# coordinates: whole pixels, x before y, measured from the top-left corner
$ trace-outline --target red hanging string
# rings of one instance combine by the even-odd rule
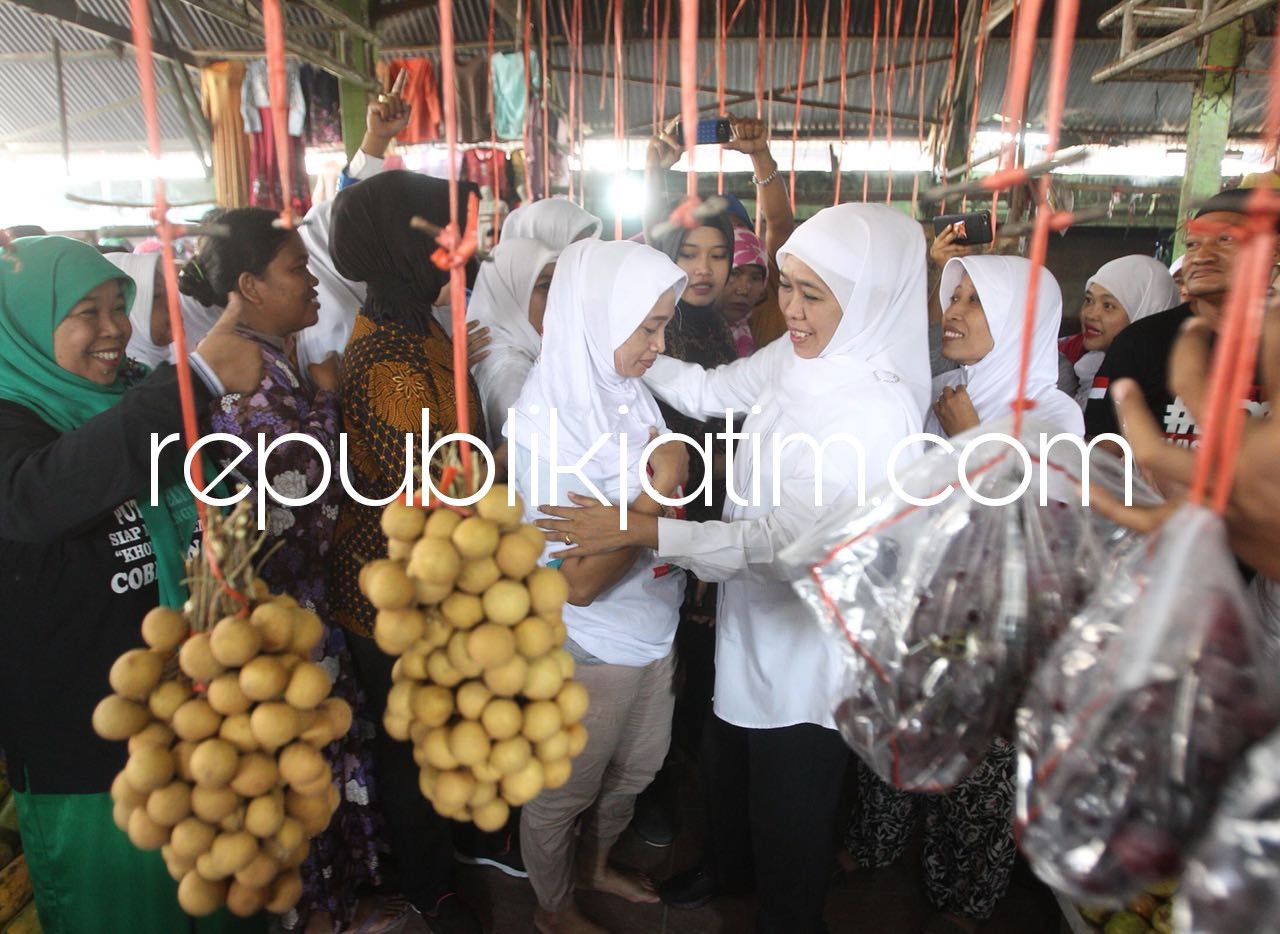
[[[980,18],[979,33],[974,62],[974,86],[966,157],[966,176],[971,176],[973,167],[972,141],[976,133],[981,97],[982,81],[985,59],[986,42],[988,37],[986,26],[989,15],[990,0],[983,0]],[[967,195],[962,198],[962,211],[967,207]],[[993,210],[993,223],[997,213]]]
[[[566,0],[560,0],[558,7],[562,28],[569,41],[570,46],[568,87],[567,136],[568,156],[571,160],[576,153],[575,121],[576,105],[576,57],[573,50],[576,45],[576,24],[571,20],[566,4]],[[567,165],[568,197],[570,201],[574,201],[576,189],[572,161]]]
[[[716,0],[717,25],[718,31],[718,47],[717,88],[718,114],[724,115],[726,111],[725,85],[724,81],[726,65],[727,41],[727,25],[724,19],[726,11],[723,0]],[[717,183],[717,194],[724,194],[724,150],[721,146],[718,150]]]
[[[894,123],[894,90],[897,52],[904,6],[903,0],[897,0],[893,29],[893,40],[890,53],[886,55],[886,87],[887,91],[886,110],[886,137],[890,156],[885,203],[890,204],[892,200],[894,174],[892,158],[892,151]]]
[[[496,163],[497,151],[496,120],[491,120],[491,153],[495,161],[494,182],[494,206],[492,222],[493,241],[495,245],[500,241],[500,225],[501,221],[499,205],[501,200],[501,183],[504,173]],[[495,8],[491,3],[488,21],[487,44],[488,61],[492,63],[494,59],[495,27]],[[487,88],[487,105],[490,115],[495,114],[495,107],[493,81],[489,80]]]
[[[795,100],[792,133],[791,162],[789,176],[790,196],[790,206],[794,215],[796,203],[796,173],[798,144],[801,116],[801,103],[803,98],[800,92],[800,85],[804,78],[808,43],[808,28],[807,5],[803,5],[801,37],[798,70],[796,75]]]
[[[757,29],[757,56],[755,86],[756,102],[756,119],[763,120],[765,112],[764,106],[765,94],[766,52],[766,39],[768,20],[768,0],[759,0],[759,5]],[[757,190],[755,220],[754,225],[757,236],[761,234],[763,214],[759,206],[759,199]]]
[[[839,54],[840,68],[838,121],[838,133],[840,154],[835,176],[833,205],[839,205],[841,198],[842,178],[843,174],[842,165],[845,148],[845,110],[847,103],[847,45],[850,15],[850,0],[842,0],[840,24],[840,43]]]
[[[651,114],[652,131],[655,136],[661,132],[661,118],[662,103],[659,92],[661,77],[660,73],[659,27],[659,16],[655,1],[655,9],[650,28],[651,36],[651,73],[652,77]]]
[[[540,0],[540,50],[542,81],[541,86],[542,134],[542,152],[541,156],[543,187],[543,197],[551,197],[550,134],[551,136],[549,103],[551,80],[551,73],[549,65],[548,46],[547,0]]]
[[[880,0],[872,0],[873,12],[873,20],[870,73],[870,109],[867,138],[869,147],[874,140],[877,102],[876,97],[876,75],[880,20]],[[869,173],[864,169],[863,174],[863,182],[862,201],[867,201],[869,197]]]
[[[263,0],[262,17],[267,60],[269,93],[276,153],[281,180],[282,194],[281,222],[288,230],[294,227],[292,205],[292,161],[289,157],[290,149],[288,129],[288,82],[284,33],[284,19],[279,0]]]
[[[468,258],[467,247],[459,227],[458,208],[458,135],[453,0],[439,0],[439,22],[443,88],[443,107],[449,158],[448,164],[450,222],[448,227],[438,238],[441,248],[448,251],[452,319],[453,369],[457,432],[470,434],[465,279],[464,267]],[[470,253],[474,254],[478,204],[473,195],[469,204],[466,230],[470,240]],[[474,476],[471,470],[470,445],[464,442],[460,446],[461,460],[469,491],[474,489]],[[546,89],[546,64],[544,60],[542,87]],[[528,78],[528,43],[526,39],[526,82]]]
[[[581,86],[583,81],[583,19],[582,0],[574,0],[574,17],[576,41],[573,56],[576,60],[577,76],[576,82],[577,90],[576,138],[585,149],[584,118],[584,94]],[[579,190],[581,202],[585,206],[585,166],[583,161],[580,157],[579,166]]]
[[[926,74],[922,72],[918,83],[913,90],[916,95],[918,111],[917,138],[922,147],[926,139],[924,126]],[[928,0],[925,27],[924,31],[926,50],[931,45],[931,29],[934,10],[934,0]],[[912,209],[913,216],[918,213],[918,201],[920,177],[918,172],[913,172]],[[919,67],[915,43],[913,39],[912,62],[911,75],[914,82]],[[919,21],[917,12],[917,25]]]
[[[1051,214],[1046,204],[1051,174],[1046,173],[1039,178],[1039,209],[1036,215],[1029,258],[1031,262],[1026,305],[1024,312],[1018,383],[1018,400],[1015,404],[1013,435],[1020,436],[1025,411],[1030,407],[1026,394],[1032,348],[1039,280],[1047,253]],[[1046,124],[1048,138],[1047,155],[1050,159],[1057,150],[1078,12],[1079,0],[1058,0],[1055,12],[1055,25],[1049,69]],[[1017,55],[1026,59],[1026,68],[1020,60],[1014,79],[1022,83],[1014,88],[1021,100],[1026,100],[1026,86],[1030,76],[1030,60],[1035,51],[1036,30],[1039,18],[1040,0],[1024,0],[1027,5],[1017,31]],[[1020,107],[1017,120],[1023,119]]]
[[[614,133],[619,145],[620,155],[619,163],[624,172],[627,165],[627,143],[625,137],[625,109],[623,85],[623,0],[615,0],[613,25],[614,39]],[[619,212],[615,218],[615,240],[623,240],[623,227],[622,216]]]
[[[697,136],[696,129],[698,117],[696,84],[697,80],[698,2],[694,0],[681,0],[680,45],[681,111],[688,165],[687,170],[687,198],[693,199],[697,198],[696,154]]]
[[[526,15],[522,35],[524,74],[524,119],[522,129],[522,141],[526,144],[532,141],[529,131],[530,119],[530,111],[533,104],[532,97],[532,73],[531,69],[532,53],[532,17]],[[525,184],[525,195],[531,203],[534,199],[532,184],[532,176],[530,168],[530,160],[533,154],[526,147],[523,173]],[[547,63],[540,63],[541,84],[545,87],[546,79],[545,71]],[[447,99],[450,95],[446,92],[443,96]],[[442,70],[444,56],[442,50]],[[443,16],[443,7],[439,15]]]
[[[830,0],[823,0],[823,5],[819,36],[819,46],[817,51],[818,73],[816,92],[819,97],[824,93],[826,77],[825,76],[826,68],[830,5]]]
[[[669,52],[670,36],[671,12],[671,0],[663,0],[663,19],[661,43],[661,59],[659,73],[659,97],[661,102],[659,117],[659,124],[663,125],[666,121],[666,100],[668,89]]]

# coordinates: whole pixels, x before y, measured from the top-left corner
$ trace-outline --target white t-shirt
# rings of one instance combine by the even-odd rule
[[[685,576],[682,570],[660,559],[654,551],[645,549],[620,581],[596,598],[589,606],[564,605],[562,618],[572,639],[584,650],[607,664],[641,667],[666,657],[673,643],[684,593]],[[537,510],[540,504],[570,505],[569,492],[592,495],[574,474],[558,474],[556,496],[551,496],[551,469],[548,460],[539,458],[537,486],[533,488],[531,451],[515,443],[509,448],[514,472],[514,486],[524,502],[524,521],[531,522],[547,517]],[[619,483],[615,477],[608,485],[596,484],[611,502],[619,501]],[[548,563],[550,553],[565,547],[559,543],[548,543],[542,562]],[[627,499],[633,499],[638,491],[628,490]]]

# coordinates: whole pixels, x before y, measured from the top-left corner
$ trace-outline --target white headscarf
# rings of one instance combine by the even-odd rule
[[[158,253],[133,254],[125,253],[110,253],[104,255],[107,260],[130,276],[135,281],[135,293],[133,302],[128,312],[132,333],[126,349],[126,356],[151,368],[162,362],[172,362],[172,345],[158,345],[151,338],[151,320],[155,289],[155,273],[162,254]]]
[[[844,311],[834,334],[817,359],[803,359],[795,356],[780,376],[779,391],[784,400],[802,404],[819,396],[831,400],[835,391],[858,380],[905,383],[923,416],[931,403],[924,234],[918,224],[897,210],[881,205],[851,203],[826,208],[799,226],[777,253],[778,264],[789,254],[813,269],[832,292]]]
[[[491,261],[482,263],[468,306],[468,316],[490,329],[494,347],[515,346],[535,360],[540,352],[542,338],[528,320],[528,305],[541,270],[556,259],[558,252],[536,239],[503,238],[491,255]]]
[[[606,433],[611,438],[597,450],[582,472],[591,479],[616,490],[621,464],[620,436],[627,435],[626,475],[632,490],[638,488],[637,468],[651,427],[665,428],[657,403],[640,378],[621,377],[614,367],[614,353],[648,316],[665,291],[674,291],[677,301],[686,284],[686,275],[663,254],[647,246],[625,241],[584,240],[571,244],[560,255],[548,300],[541,353],[515,405],[515,417],[503,427],[509,441],[531,449],[533,433],[538,433],[541,456],[546,457],[551,435],[550,409],[557,410],[557,464],[575,464]]]
[[[549,198],[530,203],[511,212],[503,223],[500,232],[500,238],[538,239],[554,250],[562,250],[586,231],[589,238],[598,238],[603,225],[601,219],[587,212],[569,200],[562,198]]]
[[[944,308],[965,272],[973,280],[995,346],[981,361],[940,376],[934,388],[963,382],[982,423],[1009,416],[1017,396],[1021,353],[1021,333],[1032,263],[1017,256],[984,255],[951,258],[944,268],[939,289]],[[1074,400],[1058,389],[1058,339],[1062,304],[1060,287],[1050,272],[1042,267],[1039,274],[1026,393],[1026,397],[1037,404],[1032,417],[1083,436],[1083,414]],[[926,430],[939,434],[940,426],[931,411]]]
[[[368,286],[344,278],[335,269],[329,247],[332,211],[336,202],[331,200],[317,205],[308,212],[305,221],[298,229],[308,252],[308,268],[319,281],[317,288],[319,306],[317,323],[299,332],[296,338],[297,355],[300,374],[309,380],[309,365],[323,361],[330,353],[343,353],[352,329],[357,312],[365,302]]]
[[[1149,315],[1175,307],[1181,303],[1178,287],[1172,276],[1173,271],[1153,258],[1142,255],[1130,255],[1113,260],[1103,265],[1086,283],[1086,290],[1096,283],[1113,295],[1124,309],[1131,324]],[[1105,351],[1090,351],[1082,355],[1073,366],[1080,386],[1076,399],[1083,406],[1087,404],[1088,394],[1095,376],[1105,357]],[[1180,267],[1180,258],[1174,264]]]

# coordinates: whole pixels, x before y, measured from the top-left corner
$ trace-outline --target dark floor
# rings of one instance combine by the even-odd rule
[[[918,934],[930,914],[920,875],[917,845],[897,867],[838,878],[832,883],[825,918],[833,934]],[[613,896],[581,892],[577,901],[582,911],[614,934],[715,934],[719,932],[749,934],[753,929],[753,901],[749,898],[724,898],[696,911],[673,910],[661,905],[633,905]],[[459,867],[461,892],[479,912],[488,930],[497,934],[522,934],[533,931],[532,916],[536,902],[527,880],[511,878],[492,868]],[[1023,864],[1018,866],[1008,894],[993,917],[980,929],[985,934],[1059,934],[1064,924],[1052,893],[1035,879]],[[696,794],[685,792],[681,830],[674,845],[665,849],[652,848],[628,831],[614,851],[618,862],[645,870],[659,880],[698,861],[701,820]]]

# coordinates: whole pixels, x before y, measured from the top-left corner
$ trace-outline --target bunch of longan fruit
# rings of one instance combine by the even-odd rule
[[[585,686],[573,680],[574,660],[562,647],[567,633],[560,616],[569,588],[560,571],[537,565],[546,541],[540,529],[521,522],[524,508],[516,496],[509,505],[506,486],[494,486],[467,516],[446,507],[429,509],[396,501],[385,507],[381,526],[388,539],[388,558],[368,563],[361,572],[361,588],[378,611],[373,636],[382,650],[396,659],[383,722],[391,737],[413,742],[422,791],[440,815],[495,832],[507,823],[510,807],[524,805],[546,788],[558,788],[571,777],[571,761],[586,745],[587,733],[581,722],[589,704]]]
[[[308,855],[310,839],[325,829],[341,798],[322,750],[351,729],[352,709],[343,699],[330,697],[332,684],[326,670],[309,659],[325,634],[320,619],[287,596],[271,596],[261,581],[253,582],[248,616],[225,616],[208,630],[193,631],[182,611],[161,607],[148,612],[140,627],[147,647],[124,652],[108,674],[113,693],[102,700],[93,713],[93,729],[106,740],[128,740],[129,759],[111,786],[114,820],[139,849],[159,849],[178,887],[179,904],[189,914],[203,917],[225,904],[235,915],[288,911],[303,893],[298,868]]]

